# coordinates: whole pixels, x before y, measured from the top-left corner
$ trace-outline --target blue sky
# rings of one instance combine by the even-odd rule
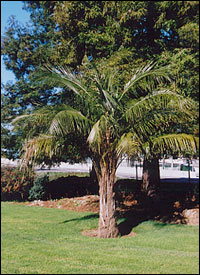
[[[22,9],[23,5],[22,1],[1,1],[1,36],[4,35],[6,27],[8,26],[8,18],[12,15],[16,16],[16,18],[19,22],[24,24],[29,21],[30,17],[29,18],[29,13]],[[5,84],[6,82],[10,80],[14,81],[15,78],[12,72],[6,70],[4,65],[3,63],[2,56],[1,58],[1,82]]]

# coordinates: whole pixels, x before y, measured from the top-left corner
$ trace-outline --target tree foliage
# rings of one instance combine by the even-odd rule
[[[92,60],[87,62],[84,67],[84,72],[74,74],[67,68],[58,66],[54,67],[47,65],[35,74],[35,78],[40,82],[48,81],[57,86],[66,86],[83,101],[79,104],[77,110],[66,104],[55,106],[48,106],[30,114],[17,117],[13,122],[15,124],[22,123],[35,133],[35,127],[40,127],[39,135],[29,138],[25,144],[23,157],[26,167],[38,161],[43,156],[49,156],[50,160],[54,156],[59,156],[63,151],[63,145],[62,140],[70,134],[83,138],[86,150],[90,153],[97,176],[99,185],[100,205],[99,231],[98,236],[106,238],[117,237],[119,233],[116,222],[114,194],[115,173],[124,153],[134,155],[142,154],[146,157],[155,153],[162,151],[163,144],[173,151],[175,150],[179,151],[192,147],[195,152],[197,145],[193,137],[185,135],[179,135],[163,136],[164,133],[170,131],[177,118],[183,123],[187,122],[189,117],[195,116],[195,102],[167,89],[159,89],[163,79],[169,79],[163,68],[156,67],[156,64],[150,63],[137,69],[134,74],[130,79],[122,88],[119,84],[118,71],[114,75],[108,66],[103,68]]]
[[[52,83],[38,83],[33,80],[33,74],[37,68],[45,63],[53,65],[67,66],[74,71],[81,70],[85,55],[101,63],[102,67],[106,64],[113,68],[117,68],[120,72],[119,77],[122,84],[128,81],[130,73],[134,73],[138,65],[145,64],[149,60],[156,60],[160,66],[171,64],[170,71],[174,81],[168,85],[168,89],[174,89],[179,93],[197,100],[199,96],[198,56],[199,38],[199,1],[193,1],[62,1],[24,1],[24,8],[30,15],[31,21],[25,25],[20,24],[14,17],[10,18],[7,29],[2,38],[1,50],[6,68],[12,71],[16,77],[16,83],[7,83],[2,87],[5,98],[2,102],[3,123],[7,124],[16,116],[27,112],[31,112],[39,107],[64,103],[73,102],[75,109],[80,103],[71,93],[67,92],[68,88],[55,89]],[[24,135],[19,130],[18,135],[22,135],[22,140],[16,141],[12,131],[4,128],[5,138],[2,145],[5,150],[8,146],[7,139],[16,148],[22,146]],[[190,126],[190,132],[198,133],[196,121]]]

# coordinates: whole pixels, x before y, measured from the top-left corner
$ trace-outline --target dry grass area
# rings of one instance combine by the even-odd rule
[[[65,198],[57,200],[52,200],[44,201],[38,200],[31,202],[27,202],[23,203],[26,205],[33,206],[39,206],[51,208],[56,208],[69,210],[73,210],[79,212],[91,212],[98,213],[99,209],[99,196],[95,195],[86,195],[86,196],[70,198]]]

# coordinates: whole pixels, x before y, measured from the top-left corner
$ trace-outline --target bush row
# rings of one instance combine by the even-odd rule
[[[18,169],[20,168],[6,167],[2,167],[1,170],[1,200],[4,201],[14,201],[12,200],[21,201],[25,201],[28,199],[29,195],[29,191],[33,186],[35,178],[35,174],[33,172],[29,171],[22,171]]]
[[[6,201],[14,201],[39,200],[58,199],[66,197],[76,197],[80,196],[98,194],[98,183],[91,177],[79,177],[75,176],[61,177],[51,181],[50,182],[48,174],[41,176],[36,176],[32,171],[21,171],[17,168],[6,167],[1,169],[1,200]],[[170,200],[170,197],[175,197],[178,199],[187,197],[187,194],[194,195],[197,199],[199,195],[199,185],[195,184],[181,183],[162,183],[161,193],[162,197],[166,197]],[[134,194],[134,198],[137,199],[141,196],[140,191],[142,182],[128,179],[121,179],[116,182],[114,190],[116,198],[119,201],[124,199],[124,197],[130,194]]]
[[[92,194],[98,194],[98,184],[94,182],[90,177],[81,177],[73,176],[56,178],[58,179],[51,181],[50,182],[48,174],[41,176],[37,176],[32,172],[21,172],[18,168],[14,168],[6,167],[1,170],[1,201],[15,201],[38,200],[59,199],[65,197],[74,197],[87,195]]]
[[[39,177],[35,180],[34,185],[31,189],[29,193],[29,199],[32,200],[39,199],[43,200],[54,199],[59,199],[65,197],[71,198],[72,197],[76,197],[93,194],[98,194],[98,186],[89,178],[91,177],[82,177],[74,176],[62,177],[58,178],[55,180],[49,181],[49,179],[48,175],[44,175],[46,176]]]

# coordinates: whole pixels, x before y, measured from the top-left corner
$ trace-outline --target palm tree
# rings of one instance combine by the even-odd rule
[[[198,138],[192,135],[186,134],[179,134],[173,133],[175,134],[168,134],[155,137],[150,137],[148,142],[143,145],[143,165],[142,186],[142,190],[146,195],[147,197],[158,200],[159,199],[160,183],[160,175],[159,160],[165,155],[171,156],[176,155],[183,155],[185,151],[190,150],[191,154],[197,153],[198,145]]]
[[[33,125],[39,121],[48,121],[46,129],[42,134],[27,141],[24,146],[24,160],[28,163],[37,159],[40,154],[44,154],[51,157],[54,154],[62,154],[62,145],[59,141],[59,137],[66,137],[70,132],[85,137],[94,167],[97,175],[99,186],[100,205],[99,216],[98,237],[108,238],[115,237],[119,235],[116,218],[114,192],[115,176],[117,168],[123,155],[126,153],[130,155],[142,154],[143,144],[149,140],[149,136],[152,136],[161,129],[164,129],[178,118],[183,121],[190,115],[192,115],[192,102],[173,92],[165,89],[159,90],[155,90],[156,84],[160,85],[161,81],[168,79],[164,69],[156,69],[155,64],[151,63],[143,67],[138,69],[129,82],[123,86],[117,82],[117,72],[105,70],[101,73],[93,62],[89,62],[83,74],[71,73],[68,69],[59,67],[55,68],[47,66],[41,71],[37,77],[37,81],[47,81],[57,87],[68,87],[79,97],[81,103],[78,110],[66,105],[58,106],[49,106],[32,114],[18,118],[13,122],[26,121]]]

